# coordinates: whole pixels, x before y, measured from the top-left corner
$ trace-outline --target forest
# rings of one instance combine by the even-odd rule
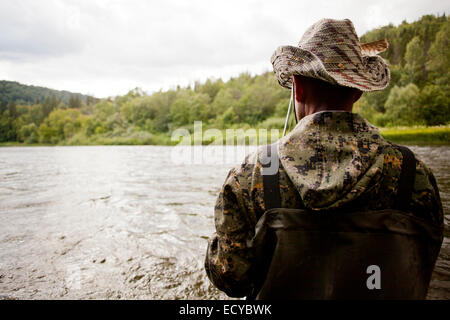
[[[6,105],[11,102],[18,104],[39,104],[49,97],[53,96],[65,104],[68,104],[77,107],[73,103],[78,99],[84,103],[89,103],[98,102],[99,99],[94,98],[93,96],[80,94],[67,91],[54,90],[48,88],[30,85],[24,85],[14,81],[0,80],[0,105]]]
[[[51,91],[43,93],[35,89],[4,81],[0,81],[0,141],[3,145],[14,144],[78,145],[91,144],[171,144],[171,132],[179,127],[193,132],[194,121],[202,121],[204,129],[251,128],[282,129],[289,101],[290,91],[280,87],[271,71],[258,75],[243,73],[225,82],[220,79],[209,79],[202,83],[198,82],[192,85],[148,94],[138,87],[121,96],[102,99],[65,92],[64,96]],[[420,20],[410,23],[404,22],[398,26],[390,25],[367,32],[361,38],[361,43],[387,38],[391,47],[381,55],[390,65],[392,81],[386,90],[365,94],[355,105],[354,112],[359,113],[375,125],[381,127],[386,137],[401,140],[420,139],[421,134],[427,136],[426,141],[450,142],[449,68],[450,64],[449,40],[450,36],[450,23],[447,16],[425,15]],[[406,132],[411,132],[409,139]]]

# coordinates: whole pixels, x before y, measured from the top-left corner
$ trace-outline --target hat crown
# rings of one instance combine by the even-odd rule
[[[321,19],[306,30],[299,42],[298,47],[311,52],[318,56],[324,63],[327,63],[327,57],[337,63],[338,58],[342,59],[342,55],[343,53],[351,59],[353,58],[362,62],[362,57],[359,39],[352,22],[348,19],[341,20],[327,19]]]

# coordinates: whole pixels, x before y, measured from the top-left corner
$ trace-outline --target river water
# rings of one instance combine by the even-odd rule
[[[83,147],[0,147],[0,296],[21,299],[228,299],[209,283],[203,268],[207,239],[214,231],[213,208],[217,195],[230,167],[240,162],[247,151],[233,147],[196,147],[192,153],[174,147],[156,146],[89,146]],[[450,176],[448,166],[450,147],[411,147],[434,172],[440,188],[446,219],[446,235],[449,236]],[[450,240],[446,236],[433,276],[428,298],[450,299]]]

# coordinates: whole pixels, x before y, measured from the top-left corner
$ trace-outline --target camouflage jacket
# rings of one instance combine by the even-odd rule
[[[280,160],[279,179],[282,208],[306,208],[312,210],[347,208],[354,210],[371,210],[392,208],[395,202],[402,162],[402,155],[395,145],[383,139],[378,130],[358,114],[347,112],[327,112],[315,113],[304,118],[299,122],[292,132],[278,141],[278,155]],[[263,148],[247,156],[242,164],[230,170],[215,205],[215,220],[216,232],[209,240],[205,264],[205,269],[210,280],[221,290],[231,297],[242,297],[247,295],[251,287],[249,275],[253,254],[247,245],[254,235],[256,223],[265,211],[263,196],[262,167],[261,163]],[[443,225],[443,212],[438,190],[433,174],[416,155],[416,174],[411,206],[413,215],[419,216],[441,226]]]

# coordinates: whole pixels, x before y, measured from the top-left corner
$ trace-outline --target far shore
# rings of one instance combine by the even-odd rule
[[[443,145],[450,145],[450,125],[440,126],[427,127],[423,126],[405,127],[380,128],[380,133],[385,139],[395,143],[410,145],[430,145],[434,146]],[[0,147],[19,147],[54,146],[90,146],[113,145],[151,145],[172,146],[178,143],[170,140],[170,134],[159,133],[157,135],[158,139],[146,139],[145,136],[137,140],[135,136],[131,137],[113,137],[97,136],[93,138],[79,139],[71,139],[52,144],[46,143],[29,143],[13,141],[4,142],[0,142]],[[212,141],[202,141],[202,145],[208,145]]]

